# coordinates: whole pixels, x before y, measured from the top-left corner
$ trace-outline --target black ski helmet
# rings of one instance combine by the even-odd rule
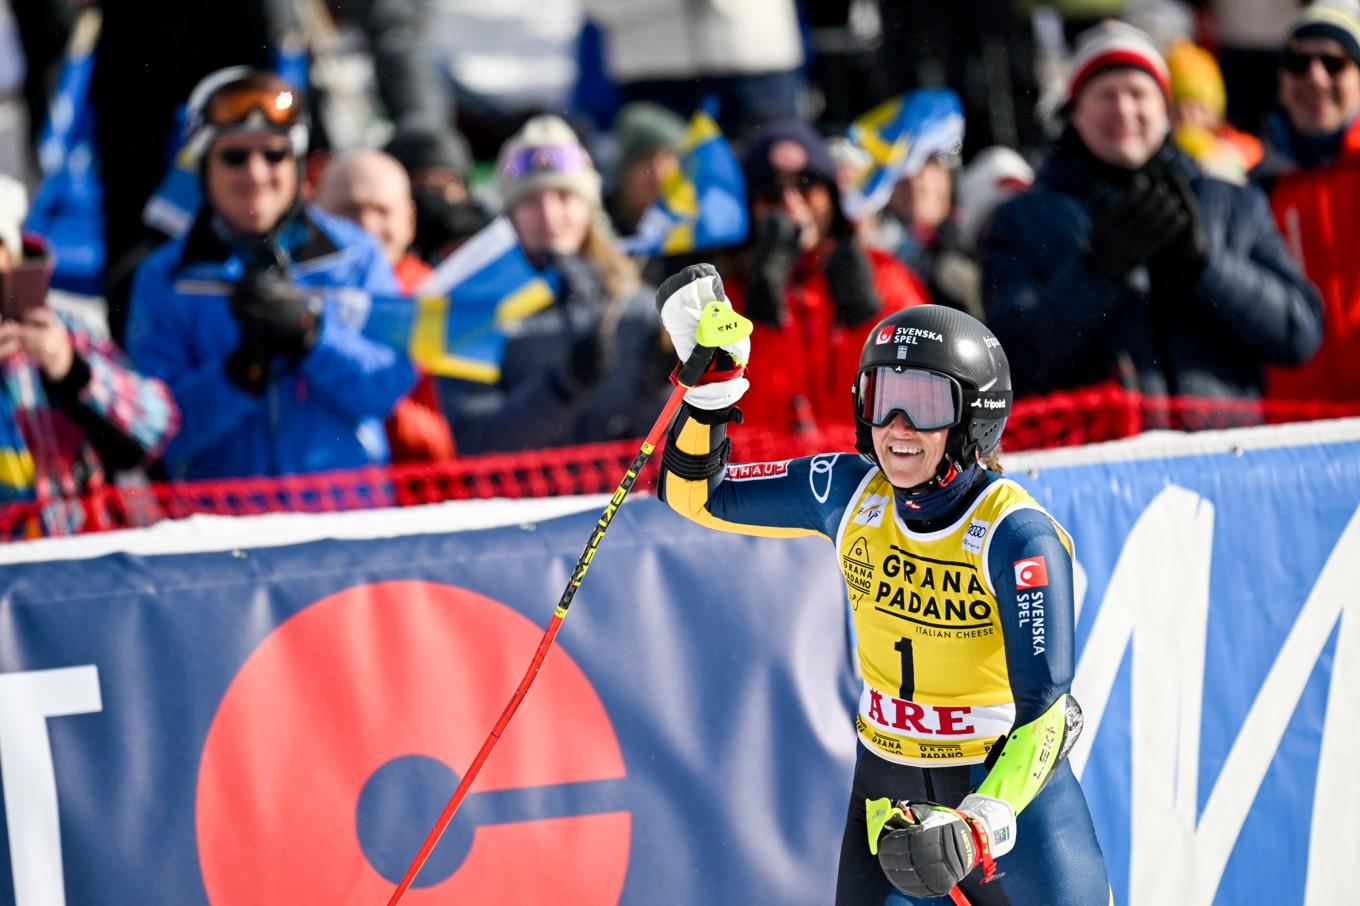
[[[938,304],[925,304],[900,310],[883,319],[873,328],[865,341],[852,391],[856,424],[856,450],[875,460],[869,424],[861,418],[860,395],[864,372],[877,367],[925,370],[951,378],[959,387],[960,419],[949,431],[945,454],[962,468],[997,449],[1012,405],[1011,378],[1007,357],[998,340],[984,324],[962,311]]]

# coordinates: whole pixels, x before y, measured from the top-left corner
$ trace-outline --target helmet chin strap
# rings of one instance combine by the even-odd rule
[[[949,485],[965,470],[947,451],[942,457],[935,474],[930,480],[908,488],[893,487],[907,498],[915,498],[929,493]]]

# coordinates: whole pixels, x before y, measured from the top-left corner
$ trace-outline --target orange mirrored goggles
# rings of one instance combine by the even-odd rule
[[[299,91],[271,72],[251,75],[225,85],[213,92],[204,109],[204,119],[208,125],[225,126],[245,122],[253,111],[258,111],[268,123],[286,129],[300,122],[304,105]]]

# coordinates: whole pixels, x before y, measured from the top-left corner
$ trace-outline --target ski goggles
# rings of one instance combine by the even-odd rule
[[[901,413],[917,431],[930,431],[950,428],[962,422],[966,411],[985,418],[1006,417],[1010,411],[1012,395],[1009,391],[965,391],[955,379],[939,373],[919,369],[891,366],[873,366],[861,371],[856,381],[854,398],[856,415],[859,420],[873,427],[881,427],[890,423],[896,413]]]
[[[502,178],[511,181],[518,180],[540,172],[574,173],[586,171],[592,167],[591,160],[582,146],[574,144],[560,144],[523,148],[509,155],[502,166]]]
[[[253,73],[215,90],[204,107],[203,120],[208,126],[223,127],[244,123],[255,113],[260,114],[264,121],[282,130],[298,125],[303,114],[303,106],[299,92],[273,73]]]
[[[862,421],[874,427],[886,426],[898,412],[902,413],[917,431],[927,431],[943,429],[960,423],[962,408],[962,389],[955,379],[937,373],[915,369],[878,366],[862,370],[857,379],[855,397],[856,415]]]

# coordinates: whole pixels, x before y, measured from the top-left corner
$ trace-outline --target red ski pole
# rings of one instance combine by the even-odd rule
[[[750,334],[752,324],[728,307],[713,302],[704,308],[697,333],[699,342],[675,377],[676,385],[634,459],[601,514],[579,558],[529,666],[514,693],[401,879],[387,905],[397,906],[432,852],[534,681],[575,595],[612,520],[676,414],[686,391],[695,385],[712,360],[718,346],[736,341]]]

